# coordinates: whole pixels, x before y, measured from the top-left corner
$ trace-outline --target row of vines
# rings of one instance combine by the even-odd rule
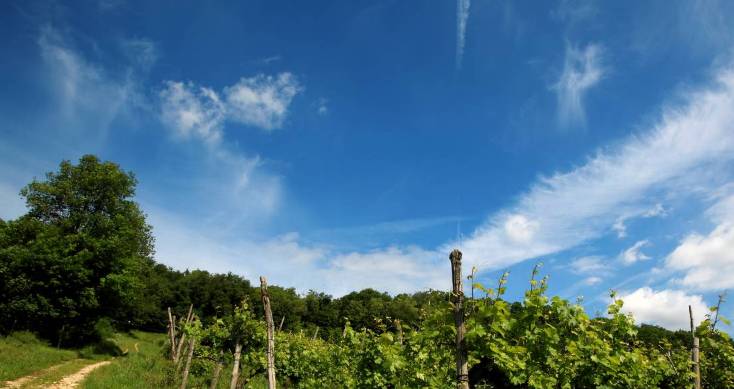
[[[664,340],[657,342],[642,341],[637,335],[638,329],[631,316],[620,312],[624,303],[613,294],[606,317],[590,318],[579,304],[546,295],[548,278],[536,279],[536,269],[521,304],[512,304],[503,299],[507,274],[501,277],[495,289],[473,284],[482,296],[464,301],[466,334],[465,340],[471,388],[693,388],[694,372],[690,348]],[[424,309],[419,325],[408,325],[386,318],[377,318],[377,330],[352,328],[347,321],[340,338],[326,341],[309,334],[275,331],[275,367],[278,385],[285,387],[321,388],[448,388],[456,386],[455,342],[456,333],[451,302],[443,304]],[[231,389],[249,387],[266,374],[266,326],[244,300],[232,313],[203,324],[192,314],[178,322],[179,338],[173,336],[172,343],[179,346],[186,338],[186,346],[172,357],[178,366],[176,378],[183,388],[186,383],[180,372],[206,378],[211,388],[224,387],[226,381]],[[700,339],[700,372],[703,388],[734,388],[734,341],[717,328],[710,314],[694,331]],[[177,353],[176,347],[170,347],[170,353]],[[186,349],[190,357],[186,362]]]

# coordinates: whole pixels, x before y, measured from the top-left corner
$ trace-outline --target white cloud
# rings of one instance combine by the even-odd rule
[[[585,285],[590,286],[596,285],[602,282],[602,278],[595,276],[591,276],[584,279],[583,282]]]
[[[684,272],[683,278],[676,281],[681,285],[698,290],[721,290],[734,287],[734,224],[728,222],[719,225],[706,236],[697,234],[688,235],[666,259],[666,268],[671,270]]]
[[[403,247],[392,247],[365,252],[336,252],[326,246],[303,243],[297,233],[290,233],[267,239],[244,239],[216,235],[216,231],[207,231],[174,215],[152,207],[146,207],[156,240],[156,257],[158,261],[171,265],[178,269],[201,268],[216,272],[234,272],[252,280],[263,274],[273,284],[295,287],[298,291],[303,292],[313,289],[340,296],[354,290],[373,288],[393,294],[431,288],[447,289],[448,283],[449,260],[436,253],[413,246]]]
[[[463,60],[466,36],[466,30],[468,18],[469,18],[470,0],[457,0],[457,32],[456,55],[456,65],[457,69],[461,69]]]
[[[276,175],[267,173],[262,169],[263,161],[259,155],[249,156],[243,155],[222,142],[226,121],[240,123],[268,130],[280,127],[285,120],[292,98],[303,89],[291,73],[282,73],[274,77],[261,75],[242,79],[232,86],[225,88],[221,94],[210,88],[198,86],[193,83],[167,81],[159,92],[160,108],[160,119],[177,136],[183,138],[194,138],[204,142],[208,156],[218,162],[219,170],[208,180],[223,180],[231,190],[218,192],[215,196],[224,204],[234,206],[234,217],[230,208],[222,218],[238,220],[272,214],[278,208],[282,192],[281,178]],[[220,181],[210,186],[222,186]]]
[[[625,250],[620,254],[620,258],[624,264],[629,265],[639,261],[650,259],[650,257],[644,254],[641,249],[649,244],[649,240],[639,240],[632,246]]]
[[[224,118],[225,108],[223,103],[216,92],[208,88],[194,86],[191,82],[187,83],[168,81],[159,93],[161,104],[161,117],[164,123],[174,130],[178,136],[185,138],[195,136],[211,144],[219,142],[222,136],[221,127]]]
[[[385,291],[393,294],[418,290],[435,289],[447,289],[450,285],[448,256],[442,259],[439,253],[422,249],[414,246],[407,247],[392,247],[361,253],[356,252],[338,255],[329,260],[327,267],[324,272],[330,281],[331,291],[337,295],[342,295],[354,290],[369,288]]]
[[[287,72],[274,76],[257,75],[249,78],[242,78],[235,84],[225,88],[221,94],[210,88],[198,86],[191,82],[186,83],[171,81],[167,81],[159,94],[161,105],[161,121],[175,131],[178,136],[189,137],[194,135],[211,144],[218,143],[222,137],[222,128],[226,120],[270,131],[281,127],[288,113],[293,98],[304,89],[292,74]]]
[[[582,49],[567,45],[563,71],[554,87],[557,94],[559,118],[561,125],[565,126],[581,124],[585,123],[584,97],[588,90],[597,84],[603,78],[604,70],[601,64],[602,50],[600,46],[595,44],[591,44]]]
[[[690,329],[688,306],[691,305],[694,315],[694,320],[696,324],[703,320],[704,316],[709,310],[701,295],[689,295],[681,291],[667,289],[656,291],[648,287],[642,287],[632,292],[620,294],[619,298],[624,301],[623,312],[633,314],[637,323],[655,324],[671,330],[682,329]]]
[[[734,156],[734,74],[729,70],[719,72],[715,84],[706,89],[686,93],[681,104],[664,109],[660,119],[649,130],[628,138],[615,147],[601,150],[584,164],[567,172],[559,173],[541,179],[512,206],[493,215],[462,242],[452,242],[442,247],[445,252],[460,244],[467,261],[488,270],[502,268],[524,260],[558,252],[603,235],[614,222],[631,208],[644,210],[647,197],[653,192],[679,196],[699,194],[700,189],[706,187],[706,175],[692,174],[703,168],[720,176],[728,175],[726,165]],[[537,224],[530,241],[520,243],[508,236],[506,226],[515,215],[521,215]]]
[[[528,220],[524,215],[512,215],[507,218],[504,227],[505,231],[510,240],[520,243],[529,242],[533,237],[539,226],[539,222]]]
[[[291,73],[285,72],[274,77],[261,74],[250,78],[242,78],[234,85],[224,89],[224,93],[227,104],[229,119],[243,124],[268,130],[272,130],[281,127],[286,117],[289,105],[295,96],[304,89]]]

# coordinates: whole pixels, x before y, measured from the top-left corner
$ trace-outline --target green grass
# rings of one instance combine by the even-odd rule
[[[25,332],[17,332],[5,337],[0,337],[0,382],[16,379],[58,364],[62,362],[72,360],[78,358],[77,351],[58,349],[51,347],[31,333]]]
[[[126,356],[115,358],[112,364],[95,369],[80,386],[84,389],[96,389],[153,388],[170,389],[179,388],[181,379],[180,374],[175,374],[173,364],[165,357],[167,344],[166,334],[157,334],[134,331],[130,334],[117,334],[115,338],[116,342],[124,350],[129,350]],[[192,388],[209,388],[210,370],[202,371],[193,366],[187,387]],[[232,366],[226,366],[222,371],[217,385],[217,389],[224,389],[229,388]],[[263,377],[256,377],[246,387],[258,389],[268,387]],[[137,343],[138,351],[134,351]]]
[[[177,387],[173,381],[171,373],[171,362],[165,359],[162,352],[162,348],[165,341],[165,334],[158,334],[135,331],[130,334],[117,334],[115,339],[122,349],[128,351],[127,355],[115,359],[112,364],[95,369],[80,386],[88,389],[99,388],[166,388]],[[138,351],[134,351],[136,343]]]

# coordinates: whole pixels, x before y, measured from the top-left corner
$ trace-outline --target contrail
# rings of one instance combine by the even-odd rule
[[[456,59],[456,65],[457,69],[460,69],[462,65],[463,55],[465,43],[466,28],[467,22],[469,16],[470,0],[457,0],[457,36]]]

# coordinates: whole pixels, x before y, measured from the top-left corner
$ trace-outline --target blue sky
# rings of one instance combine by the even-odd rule
[[[341,295],[367,286],[392,293],[449,287],[448,251],[455,246],[463,250],[466,271],[477,266],[479,280],[492,285],[504,270],[510,270],[509,297],[521,297],[533,265],[541,261],[552,293],[571,299],[581,296],[591,313],[604,311],[609,289],[616,289],[639,320],[684,329],[689,303],[700,318],[719,293],[734,286],[734,81],[732,3],[715,1],[639,2],[396,1],[350,1],[142,2],[109,0],[66,3],[10,1],[0,7],[0,218],[21,216],[25,208],[17,192],[32,179],[54,169],[62,159],[75,160],[88,152],[119,163],[139,177],[137,198],[154,228],[158,260],[177,269],[196,268],[241,274],[253,280],[262,273],[273,283]],[[724,314],[734,312],[734,298],[724,305]]]

